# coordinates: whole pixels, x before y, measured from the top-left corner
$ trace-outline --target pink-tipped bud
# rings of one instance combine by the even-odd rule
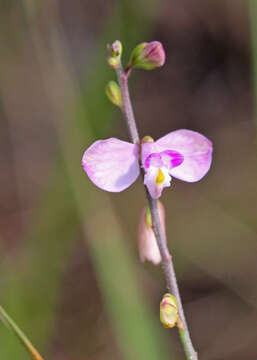
[[[111,56],[108,57],[108,61],[109,65],[113,68],[117,68],[120,64],[121,57],[122,53],[122,43],[118,40],[117,40],[111,45],[107,45],[107,49],[108,49],[111,55]]]
[[[138,245],[139,255],[141,262],[144,262],[145,260],[150,261],[155,265],[157,265],[162,261],[161,256],[156,240],[152,227],[152,219],[149,207],[148,206],[143,208],[140,214],[139,224],[138,229]],[[163,205],[158,200],[158,207],[161,224],[162,228],[165,234],[165,210]]]
[[[121,56],[122,52],[122,43],[118,40],[115,41],[111,44],[113,45],[108,45],[107,47],[110,52],[112,56],[117,57]]]
[[[163,297],[163,298],[160,304],[160,320],[164,327],[167,328],[171,328],[177,325],[181,327],[181,323],[179,319],[178,308],[177,300],[176,299],[172,294],[168,293],[166,293]]]
[[[165,52],[163,46],[160,42],[156,41],[151,42],[139,44],[132,52],[130,60],[129,66],[133,68],[141,68],[147,70],[151,70],[164,65],[166,57]]]

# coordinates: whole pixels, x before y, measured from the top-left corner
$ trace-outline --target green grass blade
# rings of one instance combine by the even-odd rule
[[[14,333],[20,341],[24,346],[34,360],[44,360],[37,350],[23,332],[14,321],[7,313],[3,308],[4,307],[0,306],[0,319],[7,328],[14,332]]]

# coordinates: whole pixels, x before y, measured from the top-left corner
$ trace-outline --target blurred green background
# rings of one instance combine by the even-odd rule
[[[161,270],[150,264],[139,264],[136,235],[139,212],[145,202],[143,187],[140,180],[120,194],[108,194],[95,187],[83,172],[80,162],[83,152],[95,139],[113,137],[128,139],[125,124],[119,111],[105,97],[104,86],[116,76],[106,63],[106,44],[118,39],[124,43],[124,61],[134,46],[143,41],[160,40],[166,49],[167,61],[163,68],[151,72],[135,71],[130,82],[136,116],[141,136],[150,135],[157,138],[177,128],[186,128],[201,132],[212,140],[214,145],[213,167],[200,183],[190,184],[174,180],[173,188],[164,191],[162,200],[166,208],[167,232],[193,342],[201,360],[257,360],[257,264],[256,219],[257,201],[256,168],[256,124],[254,112],[253,75],[251,64],[252,45],[257,44],[255,33],[256,7],[253,0],[249,15],[248,2],[244,0],[176,0],[170,1],[116,0],[38,0],[4,1],[0,2],[0,113],[1,121],[0,144],[0,195],[1,199],[0,234],[0,302],[21,327],[47,360],[184,359],[176,329],[163,329],[159,321],[159,301],[166,290]],[[20,344],[0,322],[0,359],[25,360],[30,358]]]

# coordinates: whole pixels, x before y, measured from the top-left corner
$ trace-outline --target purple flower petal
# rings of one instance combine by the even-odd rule
[[[151,166],[157,167],[159,168],[163,166],[163,163],[162,158],[160,153],[151,153],[146,159],[144,163],[144,167],[147,169]]]
[[[174,167],[178,166],[183,162],[184,158],[181,154],[175,151],[169,150],[168,150],[158,153],[153,153],[149,154],[145,160],[144,164],[143,164],[145,169],[147,169],[151,166],[157,167],[158,168],[162,168],[160,167],[164,166],[169,170]]]
[[[180,165],[184,160],[184,159],[183,155],[176,151],[170,150],[166,150],[160,153],[163,163],[168,170],[169,170]]]
[[[155,147],[160,151],[171,150],[176,151],[183,155],[184,161],[178,166],[170,170],[171,175],[184,181],[191,182],[199,181],[208,171],[210,167],[212,159],[212,142],[202,135],[196,132],[189,130],[182,129],[170,133],[161,138],[155,142]]]
[[[111,138],[106,140],[99,140],[93,143],[85,152],[82,159],[82,164],[91,181],[101,189],[112,192],[119,192],[127,188],[136,180],[139,175],[140,171],[138,160],[139,157],[138,146],[115,138]]]

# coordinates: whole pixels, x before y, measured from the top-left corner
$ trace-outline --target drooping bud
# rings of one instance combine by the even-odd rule
[[[110,101],[115,105],[119,107],[122,107],[122,97],[120,88],[118,84],[114,81],[111,81],[107,84],[106,89],[106,94]]]
[[[111,55],[111,56],[108,57],[108,62],[111,67],[116,68],[119,66],[121,58],[122,52],[122,45],[120,41],[118,40],[117,40],[111,45],[107,45],[107,49],[108,49]]]
[[[151,261],[154,265],[158,265],[161,261],[161,256],[155,236],[152,227],[152,219],[150,210],[148,205],[141,210],[138,229],[138,244],[139,256],[142,263],[146,260]],[[165,234],[165,210],[163,205],[158,200],[158,207],[161,224],[162,228]]]
[[[134,68],[141,68],[145,70],[151,70],[164,65],[166,56],[165,57],[165,52],[163,46],[160,42],[156,41],[151,42],[147,43],[142,43],[136,46],[134,50],[132,52],[129,64],[129,67]]]
[[[163,297],[163,298],[160,304],[160,320],[164,327],[167,328],[171,328],[175,326],[176,326],[179,321],[178,306],[176,298],[172,295],[168,293],[166,293]]]

